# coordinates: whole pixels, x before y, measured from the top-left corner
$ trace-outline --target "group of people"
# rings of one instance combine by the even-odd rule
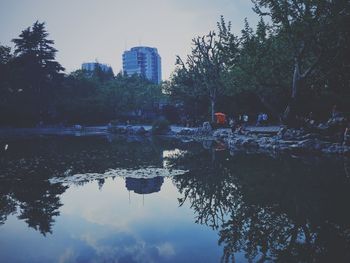
[[[234,117],[233,117],[229,119],[229,125],[231,128],[232,132],[242,131],[243,128],[248,124],[249,120],[249,116],[246,114],[240,114],[236,120]],[[262,112],[258,114],[257,119],[256,126],[260,126],[267,125],[268,119],[268,114]]]
[[[263,126],[267,124],[268,118],[268,114],[266,113],[259,113],[257,117],[256,127],[257,126]]]
[[[235,117],[229,118],[229,125],[231,129],[232,132],[242,133],[244,128],[248,123],[249,119],[249,116],[246,114],[240,114],[237,119],[233,118]]]

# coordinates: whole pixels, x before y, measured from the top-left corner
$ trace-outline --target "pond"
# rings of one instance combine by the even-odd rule
[[[47,136],[41,137],[0,139],[0,262],[225,262],[350,262],[350,161],[342,158],[296,157],[236,153],[231,155],[221,144],[209,141],[201,143],[164,138],[151,138],[96,136],[85,137]]]

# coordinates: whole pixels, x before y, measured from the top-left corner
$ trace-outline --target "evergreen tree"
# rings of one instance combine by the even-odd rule
[[[32,26],[22,31],[18,38],[12,40],[15,45],[15,49],[14,53],[15,57],[14,62],[14,66],[16,74],[16,79],[14,86],[23,91],[21,101],[28,107],[21,112],[30,114],[26,116],[34,121],[42,120],[48,117],[52,110],[51,104],[54,94],[54,90],[59,84],[62,75],[61,73],[64,69],[55,59],[57,50],[53,47],[54,41],[47,39],[48,34],[45,28],[45,22],[41,23],[37,21]]]

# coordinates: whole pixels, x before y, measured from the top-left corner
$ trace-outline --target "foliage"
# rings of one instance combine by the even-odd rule
[[[37,122],[48,119],[52,113],[52,104],[54,97],[54,90],[59,86],[64,68],[55,60],[57,50],[53,47],[54,41],[47,38],[48,34],[45,28],[45,23],[41,23],[37,21],[32,26],[22,31],[18,38],[11,40],[16,44],[13,56],[7,47],[1,47],[1,62],[6,78],[0,82],[3,98],[1,102],[2,111],[1,112],[1,122],[9,123],[13,119],[23,123]]]
[[[250,27],[247,20],[239,38],[230,32],[230,23],[226,23],[222,17],[217,26],[218,34],[212,31],[209,35],[195,38],[193,42],[192,51],[185,62],[178,58],[179,66],[175,71],[168,86],[169,96],[178,103],[183,103],[186,111],[193,111],[193,105],[199,104],[202,113],[206,115],[213,106],[229,114],[254,113],[265,111],[276,120],[284,120],[287,124],[292,125],[297,116],[305,116],[312,110],[318,118],[327,118],[333,105],[338,104],[343,111],[350,112],[350,106],[347,102],[350,97],[350,88],[349,62],[347,58],[350,53],[349,46],[350,29],[347,25],[350,21],[350,2],[345,0],[336,1],[282,0],[252,0],[255,12],[260,16],[260,20],[255,30]],[[264,20],[265,15],[270,18]]]
[[[176,64],[179,65],[174,76],[175,85],[173,90],[180,88],[179,92],[196,98],[200,97],[210,100],[210,112],[211,120],[214,121],[215,105],[219,96],[223,93],[224,86],[223,83],[223,75],[225,67],[231,62],[224,52],[222,52],[224,46],[230,46],[234,45],[234,37],[230,34],[231,26],[230,24],[226,25],[223,17],[218,25],[219,32],[218,34],[211,30],[206,36],[197,37],[192,40],[192,49],[191,54],[187,56],[187,60],[183,61],[178,55]]]
[[[152,134],[156,135],[165,134],[170,131],[170,124],[168,120],[162,118],[157,120],[152,124]]]
[[[173,104],[165,109],[170,120],[185,120],[196,123],[214,118],[215,111],[222,111],[230,116],[245,113],[254,115],[262,111],[267,112],[272,120],[282,120],[289,125],[294,125],[299,117],[306,116],[311,110],[316,118],[326,119],[333,105],[337,104],[339,109],[345,112],[350,112],[350,63],[348,59],[350,52],[350,27],[350,2],[346,0],[330,1],[310,0],[252,0],[255,12],[260,16],[260,21],[254,29],[249,25],[247,19],[239,37],[231,33],[231,22],[226,22],[222,16],[216,29],[203,36],[198,36],[193,39],[191,52],[184,60],[178,56],[176,62],[177,66],[169,81],[159,86],[137,76],[126,77],[121,74],[114,76],[112,72],[105,72],[97,65],[93,72],[75,71],[68,75],[62,75],[63,67],[54,59],[57,51],[53,46],[54,41],[49,39],[44,23],[36,22],[25,30],[13,41],[15,45],[14,52],[8,47],[0,45],[0,125],[32,125],[40,123],[102,123],[112,119],[127,120],[138,119],[144,121],[160,113],[159,105],[168,99]]]
[[[301,115],[305,110],[304,106],[312,99],[316,89],[323,90],[329,87],[329,73],[333,71],[334,62],[339,59],[337,55],[340,53],[349,53],[349,48],[345,41],[349,40],[349,29],[344,27],[343,23],[349,22],[350,16],[350,2],[345,0],[336,1],[302,0],[253,0],[256,12],[261,16],[269,16],[274,26],[279,28],[278,33],[285,34],[287,40],[286,47],[291,51],[290,56],[293,61],[293,70],[289,73],[292,78],[290,100],[284,114],[284,118],[288,125],[294,122],[297,115]],[[342,83],[338,83],[335,85],[348,85],[349,80],[343,79]],[[322,66],[327,69],[324,76],[319,70]],[[348,68],[349,62],[344,63],[340,68]]]
[[[108,122],[113,119],[117,119],[124,120],[136,117],[142,118],[147,112],[157,110],[156,106],[163,96],[160,86],[152,83],[137,76],[128,77],[118,74],[115,78],[108,80],[102,80],[96,75],[86,75],[83,71],[78,70],[65,77],[62,87],[58,93],[55,105],[58,112],[58,120],[70,123],[85,123],[89,124],[104,123]]]
[[[37,21],[32,26],[22,31],[18,38],[12,40],[16,46],[13,54],[10,48],[5,46],[0,46],[0,125],[7,125],[30,126],[40,124],[72,124],[76,123],[89,124],[106,123],[113,119],[125,120],[133,117],[142,118],[149,112],[158,113],[159,102],[164,99],[161,86],[154,84],[143,78],[136,76],[128,77],[121,74],[115,76],[111,70],[104,72],[97,62],[94,71],[77,70],[67,75],[61,72],[65,69],[54,59],[57,51],[53,46],[54,41],[48,39],[48,34],[45,28],[45,24]]]

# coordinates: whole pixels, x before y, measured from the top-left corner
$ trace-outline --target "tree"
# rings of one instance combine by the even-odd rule
[[[108,80],[99,78],[95,75],[82,70],[77,70],[66,76],[64,79],[60,89],[55,93],[55,108],[57,109],[59,121],[71,123],[98,124],[108,122],[112,120],[125,117],[129,114],[141,118],[139,115],[147,111],[153,111],[155,107],[164,96],[162,93],[160,85],[156,85],[136,75],[129,77],[119,74],[114,78]]]
[[[347,34],[337,29],[336,25],[341,25],[338,21],[343,21],[348,20],[350,12],[350,3],[346,0],[333,1],[317,0],[253,0],[255,12],[261,16],[269,16],[274,26],[278,28],[287,38],[291,49],[294,62],[291,88],[290,101],[284,113],[284,119],[287,124],[291,125],[295,124],[297,115],[302,113],[300,111],[301,105],[300,101],[303,92],[308,83],[307,82],[315,73],[322,63],[328,63],[334,59],[334,50],[338,50],[337,53],[345,47],[341,40]]]
[[[0,45],[0,65],[4,65],[8,63],[11,59],[12,57],[11,52],[11,48],[7,46]]]
[[[7,92],[8,93],[10,89],[9,84],[9,77],[11,70],[11,62],[13,58],[13,54],[11,52],[11,48],[7,46],[4,46],[0,45],[0,91],[2,95],[2,100],[6,100],[7,96]],[[2,104],[5,102],[3,101],[0,103]]]
[[[223,78],[226,65],[231,62],[223,51],[223,45],[232,45],[234,39],[231,36],[230,31],[231,29],[230,22],[227,26],[222,16],[220,23],[218,23],[219,35],[213,31],[210,31],[208,35],[203,36],[199,36],[193,39],[192,42],[193,47],[190,55],[188,55],[186,61],[183,61],[178,55],[176,64],[180,66],[177,72],[177,80],[181,79],[183,86],[192,91],[196,96],[206,94],[210,101],[210,111],[211,121],[214,122],[214,114],[218,97],[222,94],[224,89]]]
[[[248,21],[245,19],[245,25],[241,32],[237,54],[236,63],[229,68],[228,78],[229,82],[228,94],[234,97],[239,97],[242,99],[244,94],[251,94],[257,98],[260,102],[261,106],[255,107],[250,102],[249,109],[243,110],[259,110],[262,106],[276,119],[278,119],[282,107],[284,107],[286,102],[286,92],[289,82],[289,70],[291,63],[289,57],[289,51],[286,47],[285,38],[266,24],[262,18],[259,22],[255,31],[250,27]]]
[[[57,87],[62,76],[61,71],[65,70],[55,59],[57,50],[53,47],[54,41],[47,39],[48,34],[45,28],[45,22],[41,23],[37,21],[32,26],[22,31],[18,38],[12,40],[15,45],[14,56],[15,54],[14,65],[17,79],[13,85],[24,91],[23,92],[24,100],[29,107],[27,110],[31,111],[34,119],[39,120],[50,113],[49,112],[53,94],[53,89]]]

